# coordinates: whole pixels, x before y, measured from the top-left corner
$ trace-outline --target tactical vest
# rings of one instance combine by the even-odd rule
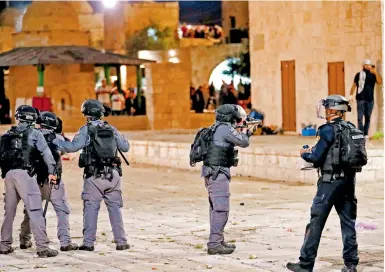
[[[34,147],[28,144],[28,139],[31,132],[33,128],[28,127],[23,131],[20,132],[16,130],[17,126],[13,126],[7,133],[1,136],[0,145],[0,164],[2,172],[2,177],[4,178],[7,172],[14,169],[19,169],[28,170],[32,176],[33,174],[33,153],[35,149]]]
[[[208,152],[205,160],[204,161],[204,165],[209,166],[215,166],[230,167],[234,165],[235,158],[234,153],[234,148],[232,147],[225,147],[216,145],[212,142],[209,146]]]
[[[61,153],[55,144],[53,144],[53,140],[57,137],[56,136],[55,132],[49,132],[51,133],[43,134],[43,135],[46,141],[56,163],[56,173],[58,177],[59,181],[60,180],[62,171],[62,168]],[[37,181],[41,184],[47,181],[48,173],[48,168],[46,164],[45,163],[43,158],[39,152],[36,152],[35,163],[35,171],[37,175]]]

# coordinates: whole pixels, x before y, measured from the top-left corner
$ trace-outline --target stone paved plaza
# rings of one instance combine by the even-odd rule
[[[285,271],[285,262],[297,260],[306,225],[309,219],[310,205],[316,190],[316,186],[293,183],[270,182],[258,180],[234,178],[231,184],[231,210],[229,222],[226,228],[226,240],[237,243],[237,250],[230,256],[210,256],[205,253],[208,234],[208,206],[205,188],[197,172],[160,168],[134,164],[124,168],[123,188],[125,229],[132,248],[127,251],[116,251],[106,209],[103,204],[100,212],[96,248],[94,252],[79,251],[59,254],[57,258],[38,259],[34,249],[20,250],[18,237],[19,227],[22,217],[22,204],[19,204],[18,211],[14,226],[14,246],[17,250],[8,256],[0,255],[0,271],[136,271],[277,271]],[[358,270],[366,272],[383,271],[383,233],[383,183],[364,180],[359,180],[357,184],[358,212],[358,222],[376,225],[376,230],[358,229],[358,239],[361,262]],[[315,271],[338,271],[342,265],[342,242],[338,216],[333,210],[326,225],[320,248]],[[64,180],[72,209],[70,220],[72,229],[71,234],[74,242],[81,243],[82,231],[82,204],[80,197],[82,186],[81,172],[75,160],[64,164]],[[54,248],[58,249],[59,245],[56,236],[56,216],[51,206],[48,212],[48,234]],[[3,199],[3,186],[1,186],[0,195]]]

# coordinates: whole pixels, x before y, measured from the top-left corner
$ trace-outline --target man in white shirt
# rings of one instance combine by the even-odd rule
[[[108,106],[111,106],[111,102],[110,98],[111,94],[110,88],[107,86],[106,79],[103,79],[102,82],[102,86],[99,86],[96,91],[98,101]]]

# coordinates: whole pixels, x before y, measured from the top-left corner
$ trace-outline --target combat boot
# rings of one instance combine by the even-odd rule
[[[229,254],[233,253],[235,249],[234,248],[226,247],[222,245],[219,246],[214,248],[209,248],[208,250],[208,254],[210,255],[214,255],[218,254],[220,255]]]
[[[290,263],[287,263],[286,267],[290,270],[296,272],[311,272],[314,270],[312,269],[306,268],[301,265],[301,263],[297,262],[299,263],[294,263],[288,262]]]
[[[94,251],[94,246],[89,246],[81,245],[79,248],[79,250],[88,251]]]
[[[53,257],[57,256],[59,252],[56,250],[50,248],[46,248],[38,251],[37,252],[38,257],[42,258]]]
[[[62,251],[68,251],[77,250],[79,248],[77,244],[75,243],[71,243],[66,246],[61,246],[60,249]]]
[[[27,249],[32,247],[32,242],[30,241],[27,242],[22,244],[20,244],[20,249]]]
[[[14,250],[12,247],[6,250],[0,250],[0,254],[6,255],[11,253],[15,251]]]
[[[231,244],[227,243],[224,241],[221,243],[224,247],[231,248],[235,249],[236,247],[236,245],[235,244]]]
[[[341,270],[341,272],[357,272],[356,265],[345,265]]]
[[[130,245],[128,244],[124,244],[122,245],[118,245],[116,246],[116,250],[125,250],[130,249]]]

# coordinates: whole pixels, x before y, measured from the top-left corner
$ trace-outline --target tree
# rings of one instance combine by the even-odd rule
[[[171,29],[168,27],[161,29],[156,23],[152,23],[141,30],[136,32],[136,33],[126,40],[126,45],[127,55],[134,57],[137,57],[137,53],[141,50],[166,50],[171,48],[175,48],[177,44]]]
[[[240,54],[239,58],[229,58],[228,69],[224,71],[223,70],[223,74],[228,75],[230,75],[233,79],[235,75],[237,75],[250,78],[250,56],[249,52],[245,52]]]

